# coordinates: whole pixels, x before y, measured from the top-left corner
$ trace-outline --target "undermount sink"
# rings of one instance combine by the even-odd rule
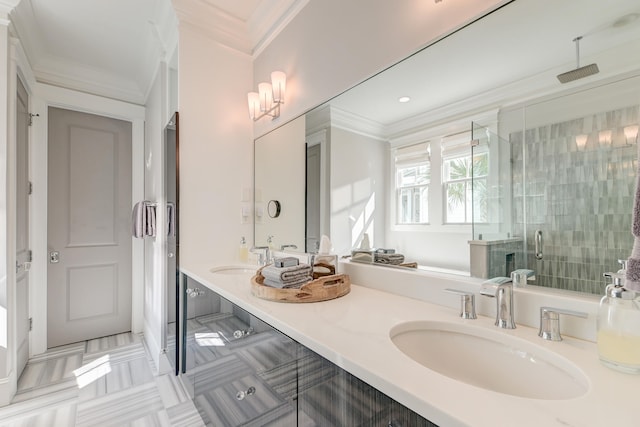
[[[470,325],[431,321],[417,321],[399,324],[391,330],[390,337],[397,348],[412,359],[429,369],[456,380],[478,387],[505,394],[534,399],[557,400],[576,398],[586,393],[588,389],[588,379],[578,368],[565,358],[527,341],[507,334],[503,331],[494,331]]]
[[[237,275],[254,274],[258,267],[254,267],[245,265],[228,265],[226,266],[221,266],[212,268],[209,270],[213,273],[225,275]]]

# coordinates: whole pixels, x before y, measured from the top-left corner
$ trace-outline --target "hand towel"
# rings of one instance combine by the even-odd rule
[[[375,253],[375,263],[394,265],[398,265],[404,263],[404,257],[402,254],[392,253]]]
[[[146,223],[145,219],[146,215],[146,206],[144,201],[136,203],[133,208],[132,213],[132,236],[135,238],[143,238],[145,235],[146,227]]]
[[[265,279],[274,282],[278,282],[286,285],[298,282],[304,278],[308,278],[311,279],[312,273],[312,269],[310,265],[303,263],[295,266],[280,268],[273,265],[269,265],[263,268],[261,272]]]
[[[167,209],[166,213],[167,217],[166,219],[167,223],[167,233],[168,237],[176,237],[176,225],[175,204],[168,201],[167,205]]]
[[[149,202],[146,202],[146,230],[145,235],[155,237],[156,235],[156,209],[154,205]]]
[[[308,283],[312,280],[311,277],[305,276],[295,281],[284,283],[280,281],[273,281],[265,278],[264,285],[276,288],[285,289],[297,289],[301,288],[304,284]]]
[[[627,264],[626,279],[624,282],[624,287],[629,290],[636,291],[640,291],[640,167],[637,171],[636,188],[634,204],[632,216],[632,233],[634,236],[634,242],[632,252]]]

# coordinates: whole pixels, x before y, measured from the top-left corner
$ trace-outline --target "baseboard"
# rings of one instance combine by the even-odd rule
[[[0,379],[0,407],[10,404],[17,390],[17,380],[15,376],[15,370],[11,370],[8,376]]]

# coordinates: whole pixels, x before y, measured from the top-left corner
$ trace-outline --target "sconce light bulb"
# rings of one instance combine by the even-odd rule
[[[602,145],[611,145],[612,139],[612,131],[610,130],[604,130],[599,132],[599,143]]]
[[[251,119],[255,119],[259,114],[260,110],[260,98],[259,93],[255,92],[249,92],[248,95],[248,102],[249,114]]]
[[[258,89],[260,100],[260,110],[263,112],[270,110],[273,103],[273,96],[272,87],[270,83],[263,82],[258,84]]]
[[[575,137],[576,145],[578,149],[584,149],[587,143],[588,139],[588,135],[586,134],[580,134],[582,135],[578,135]]]
[[[624,128],[624,132],[627,143],[627,144],[631,144],[635,143],[638,135],[639,127],[638,125],[632,125]]]
[[[275,71],[271,73],[271,81],[273,92],[273,101],[276,103],[284,103],[284,100],[286,88],[286,74],[281,71]]]

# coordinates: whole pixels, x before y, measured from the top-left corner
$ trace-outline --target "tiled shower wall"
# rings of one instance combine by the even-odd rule
[[[639,105],[526,130],[523,149],[523,132],[512,133],[509,137],[512,147],[514,210],[514,235],[525,233],[527,267],[536,271],[536,285],[599,294],[604,292],[602,273],[620,269],[617,260],[629,258],[633,243],[631,223],[637,165],[637,144],[627,145],[623,131],[624,127],[638,123]],[[541,229],[543,238],[543,260],[536,260],[534,252],[534,232]],[[612,130],[611,145],[599,143],[599,131]],[[577,148],[576,135],[589,135],[585,148]]]

